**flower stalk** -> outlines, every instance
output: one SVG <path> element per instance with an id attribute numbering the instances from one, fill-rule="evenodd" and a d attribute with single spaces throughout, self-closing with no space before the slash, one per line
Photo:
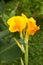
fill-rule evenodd
<path id="1" fill-rule="evenodd" d="M 25 65 L 28 65 L 28 42 L 29 41 L 25 42 Z"/>

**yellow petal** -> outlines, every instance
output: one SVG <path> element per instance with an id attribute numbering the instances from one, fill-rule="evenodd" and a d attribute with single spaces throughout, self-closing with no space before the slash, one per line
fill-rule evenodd
<path id="1" fill-rule="evenodd" d="M 36 25 L 36 20 L 35 19 L 31 17 L 28 21 L 28 31 L 29 35 L 34 35 L 37 30 L 39 30 L 39 26 Z"/>
<path id="2" fill-rule="evenodd" d="M 15 24 L 14 19 L 16 17 L 12 16 L 14 17 L 9 18 L 7 22 L 8 25 L 14 25 Z"/>
<path id="3" fill-rule="evenodd" d="M 31 22 L 35 24 L 36 24 L 36 20 L 32 17 L 28 19 L 28 23 L 30 21 Z"/>
<path id="4" fill-rule="evenodd" d="M 20 16 L 13 16 L 15 17 L 11 17 L 7 22 L 9 26 L 9 30 L 12 32 L 17 32 L 15 31 L 22 32 L 26 26 L 26 19 L 25 21 L 24 17 Z"/>

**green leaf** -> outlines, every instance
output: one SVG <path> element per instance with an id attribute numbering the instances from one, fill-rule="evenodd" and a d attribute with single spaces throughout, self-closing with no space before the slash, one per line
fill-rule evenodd
<path id="1" fill-rule="evenodd" d="M 15 10 L 12 10 L 10 14 L 10 17 L 15 16 Z"/>
<path id="2" fill-rule="evenodd" d="M 3 13 L 2 19 L 5 25 L 7 26 L 7 21 L 9 17 L 8 15 L 4 14 Z"/>
<path id="3" fill-rule="evenodd" d="M 3 31 L 1 31 L 0 34 L 0 38 L 4 38 L 6 36 L 10 34 L 11 33 L 7 30 Z"/>
<path id="4" fill-rule="evenodd" d="M 2 62 L 9 62 L 14 61 L 22 56 L 22 53 L 20 49 L 15 43 L 14 40 L 12 44 L 9 43 L 8 45 L 8 43 L 4 44 L 6 43 L 2 44 L 4 43 L 1 44 L 0 53 L 0 58 Z M 12 40 L 11 41 L 12 43 Z"/>

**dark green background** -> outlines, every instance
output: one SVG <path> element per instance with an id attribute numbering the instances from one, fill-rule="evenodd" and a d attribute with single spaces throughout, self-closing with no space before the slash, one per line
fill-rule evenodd
<path id="1" fill-rule="evenodd" d="M 14 39 L 12 38 L 15 37 L 20 41 L 18 42 L 22 42 L 20 39 L 18 31 L 17 33 L 13 33 L 9 32 L 7 22 L 8 18 L 9 18 L 15 15 L 21 15 L 21 13 L 23 13 L 28 17 L 34 17 L 36 19 L 37 23 L 37 25 L 40 25 L 40 30 L 36 32 L 36 34 L 35 35 L 30 37 L 29 44 L 29 65 L 43 65 L 43 0 L 0 0 L 0 65 L 20 65 L 20 57 L 23 57 L 24 56 L 21 51 L 15 43 Z"/>

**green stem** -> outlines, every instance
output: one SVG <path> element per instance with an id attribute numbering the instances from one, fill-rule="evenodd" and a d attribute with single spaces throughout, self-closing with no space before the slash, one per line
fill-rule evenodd
<path id="1" fill-rule="evenodd" d="M 21 65 L 24 65 L 24 63 L 21 57 Z"/>
<path id="2" fill-rule="evenodd" d="M 17 42 L 16 43 L 23 53 L 25 53 L 25 51 L 24 46 L 19 43 L 16 39 L 16 38 L 13 39 Z"/>
<path id="3" fill-rule="evenodd" d="M 28 43 L 29 42 L 25 43 L 25 65 L 28 65 Z"/>

